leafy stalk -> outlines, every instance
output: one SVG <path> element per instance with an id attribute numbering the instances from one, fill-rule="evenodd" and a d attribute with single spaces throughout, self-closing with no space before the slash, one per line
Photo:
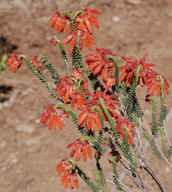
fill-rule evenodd
<path id="1" fill-rule="evenodd" d="M 52 97 L 55 98 L 57 98 L 56 94 L 52 88 L 50 86 L 48 82 L 48 79 L 44 76 L 46 75 L 44 75 L 33 66 L 29 60 L 25 55 L 20 55 L 20 57 L 24 59 L 26 62 L 28 66 L 32 71 L 38 78 L 42 83 L 44 83 L 50 92 Z"/>
<path id="2" fill-rule="evenodd" d="M 49 63 L 46 57 L 42 55 L 39 55 L 38 61 L 41 61 L 47 69 L 48 69 L 50 73 L 52 78 L 55 79 L 55 84 L 58 85 L 59 83 L 59 79 L 60 77 L 58 73 L 54 67 L 53 67 L 51 63 Z"/>

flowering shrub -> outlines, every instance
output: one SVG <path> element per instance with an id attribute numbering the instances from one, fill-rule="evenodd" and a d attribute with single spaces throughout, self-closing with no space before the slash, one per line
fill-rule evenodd
<path id="1" fill-rule="evenodd" d="M 55 12 L 50 21 L 50 26 L 59 32 L 64 32 L 65 28 L 68 36 L 62 41 L 52 38 L 50 41 L 53 46 L 58 46 L 64 63 L 67 67 L 67 76 L 61 77 L 53 66 L 48 61 L 44 56 L 40 55 L 36 56 L 30 61 L 26 56 L 16 53 L 12 53 L 7 63 L 8 68 L 14 72 L 20 68 L 24 60 L 36 76 L 46 85 L 52 96 L 57 102 L 50 105 L 41 116 L 41 123 L 45 124 L 49 122 L 49 130 L 56 129 L 57 124 L 61 131 L 65 126 L 65 118 L 71 118 L 74 124 L 73 128 L 77 128 L 82 136 L 66 146 L 72 149 L 68 157 L 63 159 L 57 167 L 57 171 L 66 190 L 68 187 L 79 189 L 78 175 L 91 187 L 92 191 L 98 192 L 103 192 L 107 191 L 107 181 L 100 163 L 100 158 L 105 158 L 111 164 L 113 176 L 112 180 L 114 185 L 118 191 L 131 190 L 130 188 L 139 188 L 142 192 L 152 188 L 145 180 L 144 176 L 140 175 L 138 167 L 141 166 L 149 174 L 153 177 L 161 191 L 165 191 L 165 188 L 157 175 L 145 158 L 144 141 L 148 141 L 153 152 L 162 160 L 172 167 L 168 160 L 172 153 L 172 148 L 166 131 L 165 120 L 166 113 L 165 100 L 165 94 L 169 93 L 168 89 L 169 85 L 165 77 L 159 74 L 151 68 L 155 65 L 146 63 L 146 53 L 140 60 L 124 57 L 116 57 L 116 53 L 110 51 L 110 50 L 98 47 L 91 35 L 93 34 L 93 26 L 99 28 L 99 23 L 95 15 L 101 14 L 99 11 L 91 9 L 86 9 L 75 12 Z M 152 105 L 152 124 L 150 129 L 144 119 L 143 113 L 136 95 L 136 89 L 138 85 L 147 86 L 147 93 L 145 93 L 145 102 Z M 97 170 L 96 179 L 95 183 L 80 169 L 72 158 L 78 161 L 82 160 L 86 161 L 95 158 Z M 50 85 L 48 80 L 42 71 L 43 67 L 48 69 L 56 86 L 54 90 Z M 125 185 L 125 181 L 122 182 L 119 176 L 121 170 L 134 182 L 129 187 Z M 95 49 L 95 53 L 92 53 L 85 56 L 86 60 L 83 59 L 81 54 L 84 47 L 90 50 Z M 156 100 L 160 97 L 160 117 L 157 121 L 156 108 Z M 69 52 L 72 52 L 72 59 L 70 62 L 64 48 L 70 41 Z M 162 144 L 162 148 L 157 145 L 156 138 L 161 134 Z M 104 138 L 108 139 L 108 146 L 103 145 Z M 73 109 L 78 110 L 78 117 L 73 110 Z M 154 97 L 156 91 L 157 95 Z M 91 82 L 90 86 L 87 85 Z"/>

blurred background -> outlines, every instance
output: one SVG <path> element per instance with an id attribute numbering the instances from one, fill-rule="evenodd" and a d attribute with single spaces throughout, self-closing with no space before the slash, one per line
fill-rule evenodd
<path id="1" fill-rule="evenodd" d="M 24 54 L 30 59 L 39 54 L 45 55 L 49 61 L 53 64 L 61 76 L 66 75 L 65 68 L 59 55 L 57 47 L 53 47 L 48 41 L 54 36 L 62 41 L 67 36 L 57 32 L 49 26 L 49 21 L 54 12 L 66 10 L 71 11 L 87 8 L 96 9 L 103 13 L 97 17 L 100 25 L 99 29 L 94 28 L 93 38 L 94 38 L 98 47 L 111 49 L 110 50 L 117 53 L 117 56 L 127 56 L 139 59 L 147 52 L 147 62 L 156 64 L 156 71 L 165 76 L 172 87 L 172 0 L 69 0 L 0 0 L 0 59 L 5 53 L 8 57 L 12 50 Z M 54 101 L 50 98 L 47 90 L 24 64 L 15 75 L 6 68 L 1 76 L 0 83 L 0 187 L 0 191 L 9 192 L 61 192 L 65 191 L 56 172 L 56 167 L 62 159 L 69 155 L 69 151 L 65 147 L 75 139 L 80 137 L 80 136 L 70 120 L 67 121 L 66 126 L 63 131 L 49 131 L 47 126 L 40 125 L 40 118 L 45 109 L 49 107 Z M 168 192 L 172 191 L 172 173 L 165 163 L 158 161 L 155 156 L 148 152 L 147 158 L 153 165 L 165 185 Z M 170 86 L 170 95 L 166 96 L 167 106 L 167 126 L 170 139 L 172 139 L 172 131 L 171 127 L 172 121 L 172 95 Z M 141 104 L 148 122 L 151 112 L 150 106 L 144 103 L 145 89 L 138 88 L 138 97 L 142 100 Z M 78 164 L 86 171 L 90 177 L 94 177 L 94 159 L 86 164 L 82 161 Z M 80 187 L 79 192 L 90 191 L 84 182 L 79 180 Z M 110 177 L 110 168 L 107 167 L 106 175 Z M 83 54 L 90 53 L 85 48 Z M 67 44 L 65 49 L 68 50 Z M 112 191 L 116 191 L 111 187 Z"/>

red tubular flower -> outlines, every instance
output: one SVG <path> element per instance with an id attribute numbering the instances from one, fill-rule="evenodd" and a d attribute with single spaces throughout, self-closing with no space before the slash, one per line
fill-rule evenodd
<path id="1" fill-rule="evenodd" d="M 54 108 L 55 104 L 52 104 L 42 115 L 41 121 L 40 121 L 41 123 L 46 124 L 48 121 L 49 119 L 49 130 L 54 129 L 55 131 L 56 127 L 56 124 L 58 124 L 60 130 L 62 130 L 65 124 L 64 125 L 64 120 L 63 116 L 68 117 L 68 115 L 64 110 L 59 108 L 60 109 L 56 109 L 55 106 Z"/>
<path id="2" fill-rule="evenodd" d="M 88 85 L 88 81 L 87 80 L 81 71 L 78 70 L 80 69 L 77 69 L 73 70 L 71 77 L 73 77 L 77 80 L 80 81 L 81 79 L 81 86 L 83 89 L 87 89 Z"/>
<path id="3" fill-rule="evenodd" d="M 75 102 L 78 108 L 79 109 L 83 110 L 83 107 L 85 103 L 83 97 L 83 95 L 79 92 L 76 91 L 76 92 L 71 95 L 71 99 L 72 97 L 71 102 L 71 107 L 74 108 L 75 106 Z"/>
<path id="4" fill-rule="evenodd" d="M 72 189 L 76 186 L 77 189 L 79 189 L 78 178 L 77 180 L 77 175 L 73 166 L 71 162 L 68 162 L 68 159 L 63 159 L 57 167 L 56 170 L 58 172 L 58 176 L 61 176 L 62 175 L 61 179 L 60 180 L 62 181 L 62 185 L 63 184 L 65 189 L 67 189 L 70 182 L 71 188 Z M 63 175 L 62 174 L 63 172 Z"/>
<path id="5" fill-rule="evenodd" d="M 127 61 L 124 65 L 119 68 L 121 70 L 119 71 L 125 70 L 121 75 L 119 78 L 120 83 L 122 81 L 126 82 L 126 86 L 129 87 L 134 76 L 135 78 L 136 74 L 136 73 L 138 66 L 141 66 L 141 68 L 139 72 L 139 80 L 140 78 L 142 79 L 151 71 L 153 70 L 148 67 L 156 66 L 155 65 L 151 63 L 151 64 L 146 63 L 145 60 L 147 55 L 145 52 L 145 55 L 139 60 L 141 61 L 139 61 L 135 59 L 124 57 L 120 57 L 123 59 L 121 60 Z"/>
<path id="6" fill-rule="evenodd" d="M 74 70 L 71 76 L 67 76 L 59 79 L 60 81 L 59 85 L 56 87 L 55 91 L 59 93 L 58 94 L 57 97 L 61 98 L 64 97 L 64 104 L 66 104 L 67 103 L 69 98 L 71 98 L 71 105 L 73 109 L 74 107 L 76 102 L 78 109 L 83 109 L 84 102 L 84 98 L 86 97 L 84 90 L 85 89 L 87 89 L 88 84 L 87 80 L 84 76 L 82 72 L 81 72 L 77 69 L 75 70 Z M 81 90 L 82 92 L 82 93 L 80 92 Z"/>
<path id="7" fill-rule="evenodd" d="M 94 97 L 89 101 L 87 101 L 87 104 L 91 104 L 93 105 L 100 106 L 101 109 L 101 106 L 99 104 L 99 100 L 102 99 L 104 100 L 104 104 L 108 110 L 112 117 L 117 116 L 118 116 L 118 113 L 114 110 L 116 109 L 115 105 L 120 105 L 120 102 L 113 100 L 111 100 L 118 97 L 118 95 L 117 94 L 109 95 L 105 93 L 108 91 L 109 87 L 106 87 L 105 91 L 100 93 L 99 89 L 97 89 L 95 94 L 93 94 L 89 92 L 87 93 L 88 95 Z M 106 119 L 107 121 L 107 118 L 105 114 L 104 115 L 104 111 L 103 113 L 105 121 Z M 101 110 L 103 111 L 103 109 Z"/>
<path id="8" fill-rule="evenodd" d="M 127 118 L 121 119 L 119 117 L 117 118 L 116 119 L 116 129 L 118 133 L 122 135 L 123 139 L 125 137 L 126 129 L 128 130 L 128 140 L 132 146 L 133 144 L 134 146 L 134 142 L 133 139 L 129 133 L 135 135 L 136 133 L 134 129 L 132 129 L 132 127 L 136 127 L 135 123 L 133 123 L 129 122 Z"/>
<path id="9" fill-rule="evenodd" d="M 149 92 L 150 96 L 153 96 L 155 92 L 156 91 L 157 91 L 157 95 L 158 97 L 161 93 L 161 82 L 160 78 L 162 78 L 164 85 L 164 89 L 167 95 L 168 93 L 169 95 L 169 89 L 168 91 L 169 85 L 165 77 L 161 76 L 157 73 L 153 71 L 154 72 L 149 72 L 146 77 L 145 76 L 143 82 L 144 82 L 142 86 L 147 85 L 148 89 L 147 87 L 147 92 Z"/>
<path id="10" fill-rule="evenodd" d="M 62 43 L 62 45 L 68 44 L 71 40 L 72 41 L 70 45 L 69 52 L 73 52 L 72 51 L 76 42 L 78 38 L 78 32 L 80 32 L 80 51 L 82 51 L 83 46 L 83 42 L 85 43 L 86 47 L 90 50 L 92 50 L 91 43 L 92 45 L 96 45 L 96 44 L 93 38 L 89 35 L 87 31 L 78 29 L 75 29 L 74 31 L 70 33 L 70 34 Z"/>
<path id="11" fill-rule="evenodd" d="M 86 123 L 87 127 L 88 130 L 95 131 L 95 123 L 97 126 L 99 131 L 102 131 L 102 128 L 99 114 L 98 112 L 93 110 L 92 107 L 94 106 L 90 105 L 86 105 L 86 107 L 84 109 L 79 115 L 78 125 L 81 127 Z"/>
<path id="12" fill-rule="evenodd" d="M 55 28 L 55 30 L 59 32 L 63 32 L 65 28 L 66 25 L 66 32 L 67 34 L 71 31 L 70 26 L 70 21 L 69 17 L 65 14 L 62 14 L 58 12 L 55 12 L 51 19 L 50 20 L 50 26 Z"/>
<path id="13" fill-rule="evenodd" d="M 11 70 L 13 69 L 13 72 L 16 72 L 20 67 L 22 63 L 23 59 L 23 58 L 20 57 L 18 53 L 14 52 L 10 55 L 10 57 L 7 62 L 7 66 L 8 66 L 10 71 Z"/>
<path id="14" fill-rule="evenodd" d="M 31 62 L 33 66 L 39 70 L 40 70 L 40 69 L 43 65 L 43 63 L 39 61 L 38 60 L 38 56 L 36 56 L 32 58 Z"/>
<path id="15" fill-rule="evenodd" d="M 57 40 L 54 38 L 53 37 L 50 41 L 50 43 L 54 46 L 58 45 L 57 44 Z"/>
<path id="16" fill-rule="evenodd" d="M 76 86 L 74 82 L 72 80 L 71 82 L 71 77 L 69 76 L 67 76 L 63 78 L 58 79 L 60 80 L 60 81 L 59 85 L 56 87 L 55 92 L 59 92 L 58 93 L 57 97 L 62 98 L 64 95 L 64 104 L 66 104 L 68 100 L 70 95 L 76 91 Z"/>
<path id="17" fill-rule="evenodd" d="M 107 78 L 110 74 L 111 77 L 114 73 L 114 68 L 115 70 L 114 64 L 112 60 L 108 58 L 108 55 L 115 56 L 116 54 L 109 51 L 109 50 L 101 48 L 95 47 L 97 53 L 93 54 L 90 54 L 84 57 L 87 59 L 86 62 L 88 66 L 88 72 L 93 72 L 95 76 L 97 76 L 101 75 L 102 79 L 106 82 Z"/>
<path id="18" fill-rule="evenodd" d="M 67 149 L 73 146 L 74 146 L 69 156 L 69 157 L 73 157 L 76 152 L 76 161 L 79 161 L 81 156 L 81 152 L 84 160 L 85 161 L 87 161 L 87 153 L 90 159 L 94 158 L 92 157 L 91 148 L 88 141 L 80 139 L 78 139 L 68 145 L 67 148 Z"/>
<path id="19" fill-rule="evenodd" d="M 92 16 L 92 12 L 94 14 L 102 14 L 99 11 L 91 9 L 84 9 L 82 13 L 77 15 L 76 20 L 76 25 L 77 29 L 82 29 L 80 30 L 87 29 L 90 34 L 92 34 L 93 33 L 92 24 L 96 27 L 99 28 L 99 24 L 97 19 L 93 14 Z"/>

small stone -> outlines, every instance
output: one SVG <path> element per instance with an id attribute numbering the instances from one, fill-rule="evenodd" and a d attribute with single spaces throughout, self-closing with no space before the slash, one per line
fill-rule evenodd
<path id="1" fill-rule="evenodd" d="M 35 138 L 32 138 L 25 141 L 25 144 L 28 146 L 34 145 L 39 143 L 41 138 L 39 137 Z"/>
<path id="2" fill-rule="evenodd" d="M 170 170 L 167 166 L 165 169 L 166 172 L 170 172 Z"/>
<path id="3" fill-rule="evenodd" d="M 18 162 L 18 159 L 13 159 L 12 162 L 14 164 Z"/>
<path id="4" fill-rule="evenodd" d="M 40 119 L 36 119 L 35 122 L 39 124 L 40 123 Z"/>
<path id="5" fill-rule="evenodd" d="M 4 171 L 6 170 L 6 167 L 2 167 L 1 170 Z"/>
<path id="6" fill-rule="evenodd" d="M 19 131 L 20 133 L 20 131 L 28 133 L 33 133 L 35 129 L 33 126 L 24 124 L 20 124 L 22 125 L 18 125 L 16 128 L 18 132 Z"/>
<path id="7" fill-rule="evenodd" d="M 112 19 L 112 21 L 116 23 L 120 21 L 120 17 L 118 16 L 114 16 Z"/>
<path id="8" fill-rule="evenodd" d="M 144 115 L 151 115 L 153 113 L 149 110 L 147 109 L 144 111 Z"/>
<path id="9" fill-rule="evenodd" d="M 141 2 L 141 0 L 125 0 L 129 3 L 135 5 L 139 5 Z"/>
<path id="10" fill-rule="evenodd" d="M 3 109 L 3 104 L 0 103 L 0 110 Z"/>
<path id="11" fill-rule="evenodd" d="M 4 107 L 9 107 L 9 102 L 5 101 L 3 104 Z"/>
<path id="12" fill-rule="evenodd" d="M 0 147 L 4 148 L 6 146 L 6 142 L 5 141 L 1 141 L 3 142 L 0 142 Z"/>

